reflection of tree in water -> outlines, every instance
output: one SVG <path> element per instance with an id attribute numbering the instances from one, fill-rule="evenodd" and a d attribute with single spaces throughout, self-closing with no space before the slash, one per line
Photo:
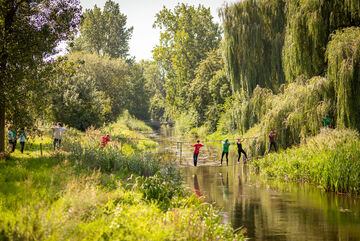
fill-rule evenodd
<path id="1" fill-rule="evenodd" d="M 228 201 L 229 191 L 229 185 L 228 172 L 226 172 L 226 183 L 224 182 L 224 178 L 222 173 L 219 173 L 220 175 L 221 184 L 222 188 L 223 196 L 224 200 Z"/>
<path id="2" fill-rule="evenodd" d="M 234 208 L 234 212 L 232 216 L 232 226 L 236 229 L 242 227 L 247 227 L 246 231 L 246 235 L 250 237 L 255 237 L 255 227 L 256 213 L 259 206 L 251 202 L 247 202 L 248 197 L 244 191 L 244 183 L 246 183 L 246 168 L 244 164 L 242 172 L 238 174 L 238 193 L 235 204 Z"/>
<path id="3" fill-rule="evenodd" d="M 197 174 L 194 174 L 193 177 L 194 189 L 194 193 L 195 191 L 196 196 L 200 197 L 203 196 L 201 192 L 200 193 L 200 189 L 198 181 Z"/>

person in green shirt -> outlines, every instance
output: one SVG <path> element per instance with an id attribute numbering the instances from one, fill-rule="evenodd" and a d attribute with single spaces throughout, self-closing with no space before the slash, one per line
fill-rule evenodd
<path id="1" fill-rule="evenodd" d="M 228 166 L 228 158 L 229 148 L 230 144 L 228 139 L 224 139 L 226 140 L 222 143 L 223 145 L 223 149 L 221 157 L 221 166 L 222 164 L 224 155 L 226 155 L 226 161 Z"/>
<path id="2" fill-rule="evenodd" d="M 327 128 L 331 127 L 332 121 L 331 117 L 330 119 L 328 114 L 326 114 L 324 118 L 323 116 L 324 127 Z"/>

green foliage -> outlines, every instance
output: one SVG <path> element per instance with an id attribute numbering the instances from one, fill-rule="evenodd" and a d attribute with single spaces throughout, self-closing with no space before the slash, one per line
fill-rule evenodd
<path id="1" fill-rule="evenodd" d="M 335 93 L 332 82 L 325 78 L 319 77 L 315 77 L 311 79 L 290 84 L 276 96 L 270 90 L 257 87 L 254 91 L 253 97 L 249 99 L 236 97 L 227 103 L 228 106 L 218 123 L 217 131 L 221 134 L 231 134 L 238 133 L 250 137 L 258 137 L 247 144 L 248 152 L 254 156 L 263 155 L 267 149 L 268 143 L 268 135 L 271 130 L 278 130 L 276 140 L 277 144 L 282 148 L 286 148 L 298 143 L 308 136 L 312 136 L 318 134 L 322 125 L 322 118 L 328 113 L 333 119 L 336 112 L 334 98 Z"/>
<path id="2" fill-rule="evenodd" d="M 8 115 L 6 121 L 14 123 L 19 127 L 30 126 L 34 123 L 28 120 L 34 118 L 34 112 L 46 106 L 43 96 L 46 91 L 46 68 L 45 59 L 51 55 L 56 53 L 56 47 L 60 41 L 66 40 L 72 37 L 76 30 L 79 20 L 81 10 L 78 1 L 69 0 L 60 2 L 54 0 L 36 1 L 24 1 L 11 0 L 0 2 L 0 108 L 0 152 L 3 152 L 4 140 L 5 111 Z"/>
<path id="3" fill-rule="evenodd" d="M 360 100 L 360 74 L 359 70 L 360 66 L 360 28 L 356 27 L 351 27 L 336 31 L 335 33 L 331 35 L 331 40 L 328 45 L 326 54 L 328 65 L 328 78 L 333 81 L 336 94 L 337 124 L 338 127 L 343 127 L 352 128 L 360 130 L 360 114 L 359 110 Z"/>
<path id="4" fill-rule="evenodd" d="M 105 121 L 104 117 L 110 113 L 110 99 L 105 97 L 104 93 L 96 90 L 95 82 L 91 77 L 87 77 L 80 73 L 76 73 L 76 66 L 73 64 L 66 61 L 66 59 L 59 59 L 55 65 L 56 67 L 54 75 L 56 78 L 50 87 L 50 94 L 49 92 L 50 104 L 49 109 L 54 122 L 59 121 L 83 131 L 87 129 L 90 126 L 101 127 Z"/>
<path id="5" fill-rule="evenodd" d="M 71 131 L 71 135 L 67 136 L 64 143 L 67 154 L 59 152 L 52 156 L 44 158 L 37 158 L 33 156 L 24 155 L 0 162 L 0 181 L 5 184 L 0 186 L 0 240 L 9 240 L 137 240 L 244 240 L 242 234 L 234 236 L 232 228 L 221 223 L 221 215 L 212 205 L 204 203 L 200 199 L 181 191 L 181 182 L 178 169 L 168 165 L 157 165 L 158 161 L 141 157 L 127 157 L 114 148 L 101 149 L 91 145 L 90 133 L 83 134 L 76 131 Z M 128 167 L 122 166 L 117 169 L 107 168 L 107 163 L 119 159 L 119 163 L 133 165 Z M 137 175 L 144 175 L 148 177 L 137 178 L 144 184 L 137 190 L 134 185 Z M 144 167 L 149 170 L 143 173 Z"/>
<path id="6" fill-rule="evenodd" d="M 118 123 L 126 125 L 130 130 L 141 131 L 151 131 L 152 129 L 143 122 L 137 119 L 130 115 L 130 114 L 126 109 L 121 116 L 119 118 L 117 122 Z"/>
<path id="7" fill-rule="evenodd" d="M 166 76 L 165 89 L 166 87 L 166 96 L 168 103 L 172 108 L 171 111 L 173 115 L 181 111 L 188 109 L 188 97 L 187 88 L 189 84 L 195 77 L 195 70 L 199 65 L 201 61 L 207 57 L 207 53 L 213 49 L 217 49 L 220 39 L 220 30 L 218 24 L 213 23 L 213 18 L 210 13 L 210 10 L 201 5 L 197 7 L 191 6 L 184 4 L 178 4 L 173 11 L 164 7 L 156 16 L 154 27 L 158 27 L 161 31 L 159 45 L 154 48 L 154 60 L 159 63 L 160 67 L 165 70 Z"/>
<path id="8" fill-rule="evenodd" d="M 224 23 L 224 44 L 226 64 L 227 71 L 230 77 L 234 91 L 244 91 L 249 97 L 257 85 L 277 91 L 282 83 L 284 83 L 284 75 L 281 60 L 281 52 L 284 41 L 285 21 L 285 0 L 245 0 L 233 4 L 224 8 L 221 13 Z"/>
<path id="9" fill-rule="evenodd" d="M 143 195 L 143 199 L 150 201 L 155 201 L 162 209 L 167 210 L 171 203 L 171 199 L 175 198 L 175 196 L 183 196 L 184 191 L 180 185 L 180 189 L 178 184 L 171 180 L 166 180 L 156 175 L 149 177 L 138 177 L 136 180 L 136 185 L 139 190 Z"/>
<path id="10" fill-rule="evenodd" d="M 166 115 L 166 111 L 168 108 L 166 101 L 166 92 L 164 87 L 165 83 L 165 76 L 158 63 L 154 61 L 141 61 L 140 64 L 144 70 L 145 86 L 146 89 L 150 98 L 150 110 L 149 110 L 151 118 L 157 120 L 169 118 Z"/>
<path id="11" fill-rule="evenodd" d="M 126 27 L 127 19 L 126 15 L 122 14 L 120 11 L 119 4 L 111 0 L 106 1 L 103 11 L 95 5 L 93 9 L 86 9 L 85 13 L 83 13 L 80 31 L 80 35 L 72 45 L 72 51 L 84 51 L 101 55 L 108 55 L 112 58 L 118 58 L 120 57 L 124 59 L 128 56 L 129 47 L 128 42 L 132 36 L 133 27 L 128 28 Z"/>
<path id="12" fill-rule="evenodd" d="M 325 51 L 329 40 L 329 35 L 339 28 L 350 26 L 359 26 L 360 22 L 360 5 L 358 0 L 334 0 L 330 1 L 308 0 L 304 1 L 296 0 L 287 0 L 287 24 L 284 48 L 283 49 L 283 65 L 287 82 L 291 82 L 303 74 L 307 79 L 317 75 L 324 75 L 326 71 Z"/>
<path id="13" fill-rule="evenodd" d="M 190 83 L 188 90 L 188 99 L 190 102 L 190 107 L 196 115 L 194 126 L 199 126 L 207 122 L 211 125 L 212 129 L 215 130 L 217 119 L 218 121 L 221 111 L 221 107 L 224 103 L 226 98 L 231 95 L 231 88 L 230 83 L 225 73 L 223 59 L 221 55 L 220 49 L 216 50 L 210 51 L 206 59 L 202 60 L 195 72 L 197 77 Z"/>
<path id="14" fill-rule="evenodd" d="M 92 79 L 95 83 L 96 90 L 103 92 L 106 98 L 110 98 L 111 112 L 107 117 L 106 115 L 108 121 L 114 121 L 122 114 L 125 109 L 129 110 L 130 114 L 142 119 L 148 119 L 149 115 L 149 99 L 145 83 L 146 81 L 143 75 L 143 70 L 140 64 L 128 64 L 124 59 L 112 59 L 106 56 L 100 56 L 96 54 L 89 54 L 81 52 L 78 52 L 68 55 L 69 60 L 77 63 L 81 63 L 78 69 L 80 73 Z"/>
<path id="15" fill-rule="evenodd" d="M 360 185 L 359 177 L 360 169 L 360 142 L 358 133 L 350 130 L 335 130 L 327 129 L 317 136 L 307 139 L 302 146 L 295 148 L 276 154 L 269 155 L 262 159 L 257 159 L 252 162 L 252 166 L 262 174 L 270 178 L 275 178 L 284 181 L 288 181 L 305 182 L 319 185 L 326 191 L 342 192 L 358 194 Z"/>

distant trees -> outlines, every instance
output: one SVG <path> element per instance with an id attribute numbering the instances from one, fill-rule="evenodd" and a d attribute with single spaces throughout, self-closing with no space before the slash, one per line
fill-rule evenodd
<path id="1" fill-rule="evenodd" d="M 47 73 L 46 64 L 43 59 L 55 53 L 55 48 L 59 42 L 71 38 L 77 28 L 80 17 L 80 8 L 78 0 L 48 0 L 40 1 L 18 0 L 6 0 L 0 2 L 0 24 L 1 28 L 0 35 L 0 152 L 4 152 L 4 142 L 5 138 L 4 133 L 5 122 L 12 123 L 16 120 L 19 125 L 30 125 L 34 117 L 32 114 L 37 111 L 38 104 L 44 106 L 44 102 L 42 101 L 44 88 L 48 79 L 46 77 Z M 5 113 L 8 114 L 5 120 Z"/>
<path id="2" fill-rule="evenodd" d="M 50 86 L 48 95 L 49 101 L 48 111 L 53 121 L 60 121 L 68 125 L 84 131 L 90 126 L 101 127 L 105 121 L 105 117 L 111 113 L 110 98 L 106 96 L 104 92 L 97 90 L 94 78 L 79 71 L 81 64 L 69 62 L 66 58 L 60 58 L 54 64 L 55 66 L 53 74 L 54 78 Z"/>
<path id="3" fill-rule="evenodd" d="M 206 58 L 209 51 L 218 48 L 221 37 L 219 25 L 213 22 L 213 18 L 210 13 L 210 9 L 206 8 L 200 4 L 198 7 L 191 6 L 184 4 L 179 4 L 172 10 L 164 7 L 156 16 L 155 22 L 153 26 L 161 30 L 160 43 L 153 50 L 155 60 L 165 72 L 165 80 L 166 96 L 167 100 L 174 112 L 178 112 L 188 109 L 188 87 L 190 83 L 195 77 L 195 71 L 201 61 Z"/>
<path id="4" fill-rule="evenodd" d="M 145 89 L 147 90 L 149 98 L 149 110 L 151 119 L 159 120 L 163 118 L 167 119 L 166 112 L 168 108 L 166 101 L 165 81 L 165 77 L 164 73 L 161 69 L 157 62 L 153 61 L 141 61 L 140 64 L 143 70 L 143 74 L 145 79 Z"/>
<path id="5" fill-rule="evenodd" d="M 216 128 L 217 121 L 219 120 L 223 105 L 228 97 L 232 96 L 231 84 L 224 69 L 224 61 L 220 49 L 208 52 L 208 57 L 200 62 L 199 66 L 196 70 L 196 76 L 188 88 L 189 104 L 190 108 L 195 116 L 193 117 L 196 127 L 207 123 L 213 132 Z"/>
<path id="6" fill-rule="evenodd" d="M 76 70 L 82 75 L 87 78 L 90 78 L 94 89 L 103 93 L 105 99 L 108 99 L 111 111 L 106 111 L 106 120 L 109 121 L 116 120 L 117 117 L 121 115 L 124 110 L 128 109 L 130 114 L 134 115 L 138 118 L 143 119 L 149 119 L 149 99 L 146 87 L 146 81 L 143 75 L 143 70 L 140 64 L 134 63 L 127 63 L 124 59 L 118 58 L 111 58 L 107 56 L 101 56 L 96 54 L 92 54 L 80 52 L 76 52 L 68 55 L 69 62 L 80 63 Z M 82 80 L 81 78 L 77 80 Z"/>
<path id="7" fill-rule="evenodd" d="M 80 35 L 73 44 L 72 49 L 75 51 L 83 51 L 91 53 L 95 53 L 101 55 L 107 55 L 113 58 L 121 58 L 125 59 L 128 57 L 129 45 L 128 43 L 132 35 L 133 27 L 127 28 L 126 26 L 127 20 L 127 16 L 121 13 L 119 5 L 112 0 L 108 0 L 105 4 L 103 11 L 95 5 L 93 9 L 87 9 L 83 15 L 82 18 L 80 30 Z"/>

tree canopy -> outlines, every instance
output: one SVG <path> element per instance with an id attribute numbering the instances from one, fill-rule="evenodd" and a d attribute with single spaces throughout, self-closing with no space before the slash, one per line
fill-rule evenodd
<path id="1" fill-rule="evenodd" d="M 133 27 L 126 28 L 127 20 L 127 16 L 120 12 L 120 5 L 111 0 L 108 0 L 105 4 L 103 11 L 95 5 L 93 9 L 88 9 L 83 13 L 80 30 L 80 35 L 73 44 L 73 51 L 84 51 L 101 55 L 108 55 L 113 58 L 127 58 L 129 54 L 129 41 L 132 35 Z"/>
<path id="2" fill-rule="evenodd" d="M 166 79 L 167 102 L 173 107 L 173 113 L 176 109 L 180 111 L 187 108 L 187 87 L 191 80 L 195 79 L 195 70 L 199 65 L 202 60 L 206 58 L 207 54 L 210 50 L 217 49 L 221 38 L 219 25 L 213 22 L 213 18 L 210 13 L 210 9 L 200 5 L 196 7 L 183 4 L 179 4 L 172 10 L 165 7 L 155 16 L 157 17 L 153 26 L 160 29 L 160 43 L 153 49 L 154 58 L 165 71 Z"/>
<path id="3" fill-rule="evenodd" d="M 4 138 L 5 112 L 10 111 L 9 105 L 12 111 L 16 110 L 23 115 L 16 116 L 28 120 L 33 118 L 28 117 L 30 105 L 26 103 L 31 99 L 28 97 L 43 97 L 37 91 L 42 91 L 42 85 L 40 80 L 44 80 L 41 75 L 45 58 L 56 53 L 56 47 L 59 43 L 72 37 L 79 23 L 81 11 L 78 0 L 46 0 L 42 1 L 28 0 L 6 0 L 0 2 L 0 24 L 1 28 L 0 35 L 0 152 L 4 151 Z M 14 123 L 14 119 L 5 118 L 7 123 Z M 8 117 L 14 117 L 11 113 Z"/>
<path id="4" fill-rule="evenodd" d="M 224 46 L 227 72 L 229 73 L 234 91 L 243 91 L 250 97 L 257 85 L 277 91 L 282 83 L 285 81 L 281 58 L 282 48 L 284 40 L 285 22 L 285 0 L 245 0 L 226 7 L 222 9 L 221 14 L 224 24 Z"/>

